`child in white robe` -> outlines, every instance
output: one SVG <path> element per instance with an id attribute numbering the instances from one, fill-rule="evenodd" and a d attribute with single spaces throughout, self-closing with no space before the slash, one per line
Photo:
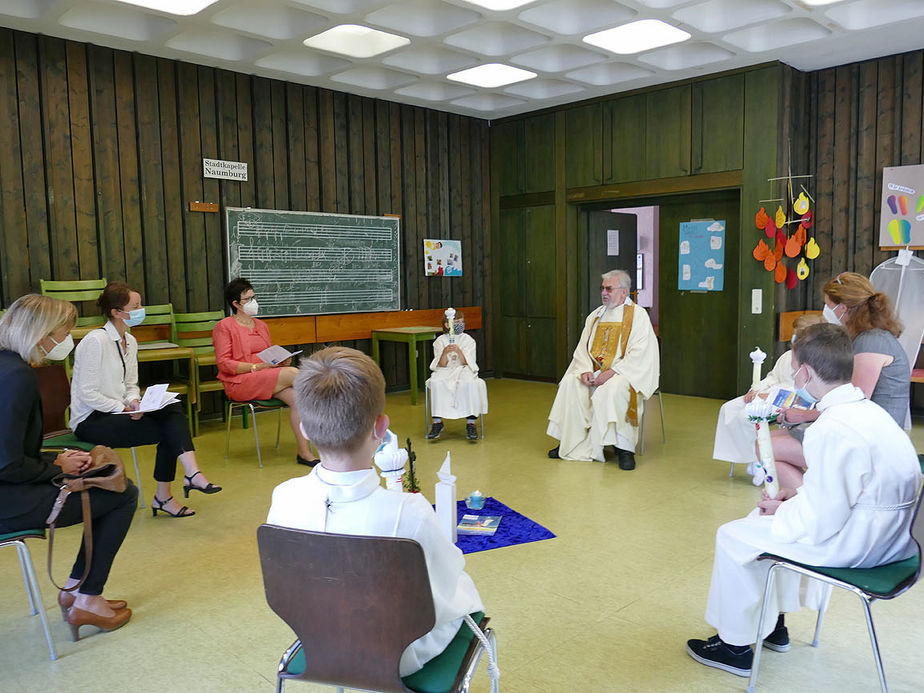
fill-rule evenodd
<path id="1" fill-rule="evenodd" d="M 297 410 L 303 427 L 320 452 L 321 460 L 310 474 L 284 482 L 275 488 L 267 522 L 275 525 L 315 531 L 368 536 L 389 536 L 413 539 L 421 545 L 426 560 L 435 612 L 435 628 L 409 645 L 400 658 L 399 672 L 403 678 L 422 668 L 426 662 L 443 652 L 463 625 L 463 616 L 485 610 L 478 592 L 465 567 L 463 554 L 440 529 L 435 512 L 422 493 L 411 494 L 383 489 L 371 461 L 389 426 L 389 418 L 384 413 L 385 381 L 377 365 L 362 352 L 342 347 L 332 347 L 316 352 L 303 362 L 293 385 Z"/>
<path id="2" fill-rule="evenodd" d="M 853 353 L 850 337 L 841 326 L 820 323 L 803 329 L 793 348 L 794 384 L 818 399 L 819 419 L 805 432 L 804 449 L 809 467 L 798 490 L 783 488 L 775 499 L 765 497 L 747 517 L 725 524 L 717 532 L 713 571 L 705 619 L 719 632 L 707 640 L 688 640 L 687 651 L 697 662 L 745 677 L 750 675 L 755 639 L 776 651 L 788 651 L 789 640 L 782 613 L 804 607 L 822 609 L 826 592 L 818 589 L 800 590 L 803 579 L 790 571 L 778 574 L 758 637 L 758 621 L 765 582 L 771 562 L 756 560 L 764 551 L 810 565 L 858 568 L 871 567 L 906 559 L 918 550 L 909 532 L 922 473 L 912 441 L 885 410 L 865 398 L 863 391 L 851 384 Z"/>
<path id="3" fill-rule="evenodd" d="M 781 389 L 794 390 L 791 360 L 792 354 L 791 350 L 781 355 L 770 372 L 744 395 L 724 403 L 720 409 L 716 427 L 713 458 L 722 461 L 748 464 L 748 472 L 754 475 L 753 482 L 758 486 L 763 483 L 762 469 L 754 466 L 756 457 L 754 424 L 748 421 L 744 412 L 745 406 L 756 397 L 768 398 Z M 799 316 L 794 322 L 793 342 L 802 329 L 810 325 L 824 322 L 822 315 L 808 314 Z"/>
<path id="4" fill-rule="evenodd" d="M 478 366 L 476 360 L 476 344 L 474 339 L 459 328 L 464 326 L 461 321 L 455 320 L 454 333 L 450 335 L 448 319 L 443 317 L 443 334 L 437 337 L 433 344 L 434 357 L 430 365 L 432 376 L 426 381 L 431 393 L 432 411 L 432 427 L 426 437 L 431 440 L 439 438 L 444 427 L 442 419 L 453 419 L 466 418 L 466 437 L 470 440 L 477 440 L 478 434 L 476 423 L 478 416 L 488 412 L 487 390 L 484 380 L 478 377 Z"/>

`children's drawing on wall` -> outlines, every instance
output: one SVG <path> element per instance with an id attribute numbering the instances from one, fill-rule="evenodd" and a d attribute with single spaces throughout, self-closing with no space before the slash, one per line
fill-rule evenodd
<path id="1" fill-rule="evenodd" d="M 424 267 L 426 276 L 462 276 L 461 240 L 424 239 Z"/>
<path id="2" fill-rule="evenodd" d="M 879 240 L 879 246 L 885 248 L 908 247 L 924 247 L 924 164 L 895 167 L 884 167 L 883 172 L 881 214 Z"/>
<path id="3" fill-rule="evenodd" d="M 707 220 L 680 223 L 679 243 L 678 289 L 693 291 L 723 291 L 724 281 L 725 230 L 726 226 L 725 220 Z"/>

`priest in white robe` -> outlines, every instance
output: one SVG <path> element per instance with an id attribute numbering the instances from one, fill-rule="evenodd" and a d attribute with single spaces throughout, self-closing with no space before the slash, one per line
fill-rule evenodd
<path id="1" fill-rule="evenodd" d="M 818 399 L 819 419 L 805 432 L 804 447 L 808 469 L 799 490 L 782 489 L 776 499 L 764 498 L 749 516 L 723 525 L 717 532 L 713 571 L 705 618 L 719 633 L 708 640 L 688 640 L 687 652 L 700 663 L 742 676 L 749 676 L 763 592 L 770 562 L 756 560 L 764 551 L 807 564 L 837 567 L 872 567 L 908 558 L 918 550 L 909 533 L 921 477 L 921 468 L 911 441 L 885 410 L 866 399 L 862 391 L 851 384 L 853 353 L 848 333 L 838 325 L 822 324 L 807 327 L 793 346 L 794 382 Z M 788 651 L 789 641 L 782 614 L 803 607 L 823 609 L 827 593 L 814 582 L 787 571 L 776 575 L 764 623 L 760 624 L 760 639 L 773 650 Z"/>
<path id="2" fill-rule="evenodd" d="M 443 318 L 443 333 L 436 338 L 433 345 L 434 356 L 430 365 L 431 375 L 426 385 L 430 389 L 432 422 L 431 431 L 425 436 L 429 439 L 439 439 L 444 426 L 442 419 L 466 419 L 466 435 L 469 440 L 476 440 L 478 436 L 476 421 L 478 416 L 488 412 L 487 388 L 484 380 L 478 377 L 479 368 L 476 359 L 476 341 L 464 331 L 464 322 L 455 320 L 450 333 L 449 319 Z"/>
<path id="3" fill-rule="evenodd" d="M 389 418 L 383 412 L 385 400 L 384 379 L 377 365 L 367 356 L 356 350 L 331 346 L 304 359 L 294 384 L 296 405 L 302 425 L 321 453 L 321 461 L 308 475 L 286 481 L 275 488 L 267 523 L 281 526 L 342 534 L 409 538 L 419 542 L 425 556 L 435 612 L 435 628 L 406 647 L 398 666 L 402 677 L 413 673 L 445 649 L 463 625 L 463 616 L 485 610 L 472 578 L 465 571 L 464 555 L 441 530 L 435 512 L 422 493 L 410 494 L 384 489 L 372 465 L 373 455 L 388 430 Z"/>
<path id="4" fill-rule="evenodd" d="M 716 426 L 713 459 L 734 463 L 748 463 L 748 473 L 754 474 L 758 471 L 754 478 L 755 485 L 763 484 L 763 476 L 753 464 L 756 458 L 754 424 L 748 421 L 744 412 L 746 404 L 756 397 L 773 399 L 780 389 L 794 391 L 792 364 L 792 353 L 790 349 L 781 355 L 770 372 L 744 395 L 724 403 L 720 409 Z M 798 317 L 794 323 L 793 342 L 802 329 L 812 324 L 817 324 L 825 321 L 821 315 L 807 314 Z"/>
<path id="5" fill-rule="evenodd" d="M 623 270 L 613 270 L 602 275 L 601 297 L 603 305 L 588 316 L 572 360 L 561 381 L 550 413 L 547 434 L 559 440 L 559 445 L 548 452 L 551 458 L 604 461 L 604 445 L 614 445 L 617 450 L 619 465 L 622 469 L 635 469 L 634 450 L 638 440 L 640 418 L 645 402 L 658 388 L 660 367 L 658 344 L 647 312 L 628 298 L 632 278 Z"/>

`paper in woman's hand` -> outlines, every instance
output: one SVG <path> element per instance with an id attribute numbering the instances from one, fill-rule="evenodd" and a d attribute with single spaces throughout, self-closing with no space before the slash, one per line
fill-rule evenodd
<path id="1" fill-rule="evenodd" d="M 301 353 L 302 350 L 291 352 L 282 347 L 277 345 L 273 345 L 256 354 L 263 362 L 275 366 Z"/>

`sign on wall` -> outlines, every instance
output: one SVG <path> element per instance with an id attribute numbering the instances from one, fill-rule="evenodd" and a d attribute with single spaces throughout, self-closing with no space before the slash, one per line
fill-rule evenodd
<path id="1" fill-rule="evenodd" d="M 684 222 L 680 224 L 679 237 L 678 289 L 688 291 L 722 291 L 724 283 L 725 220 L 706 221 Z"/>
<path id="2" fill-rule="evenodd" d="M 241 162 L 218 160 L 203 158 L 203 176 L 206 178 L 211 178 L 244 181 L 248 181 L 248 164 L 245 162 Z"/>
<path id="3" fill-rule="evenodd" d="M 912 166 L 884 167 L 883 174 L 879 243 L 880 248 L 893 248 L 910 246 L 920 248 L 924 247 L 924 165 L 910 165 Z"/>

